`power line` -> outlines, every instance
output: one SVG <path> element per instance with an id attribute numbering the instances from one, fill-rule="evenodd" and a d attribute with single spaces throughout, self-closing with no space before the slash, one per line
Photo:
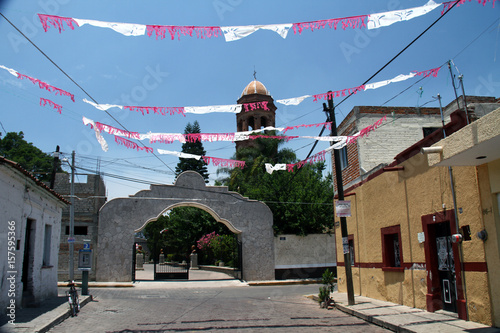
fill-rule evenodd
<path id="1" fill-rule="evenodd" d="M 366 84 L 377 75 L 397 58 L 404 52 L 414 43 L 429 30 L 439 21 L 452 9 L 460 2 L 456 1 L 445 13 L 438 17 L 434 22 L 415 38 L 397 54 L 365 81 L 362 85 Z M 353 91 L 351 93 L 338 103 L 337 102 L 336 108 L 351 96 L 353 95 Z"/>
<path id="2" fill-rule="evenodd" d="M 5 134 L 7 133 L 7 132 L 4 127 L 2 122 L 0 120 L 0 124 Z"/>

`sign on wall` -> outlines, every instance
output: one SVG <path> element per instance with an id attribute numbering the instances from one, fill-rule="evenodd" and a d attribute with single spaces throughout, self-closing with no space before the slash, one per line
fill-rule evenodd
<path id="1" fill-rule="evenodd" d="M 336 201 L 335 204 L 336 217 L 351 217 L 351 201 Z"/>

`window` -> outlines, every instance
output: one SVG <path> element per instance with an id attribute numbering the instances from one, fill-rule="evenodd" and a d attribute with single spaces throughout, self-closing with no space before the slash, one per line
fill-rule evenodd
<path id="1" fill-rule="evenodd" d="M 346 169 L 348 165 L 347 149 L 347 146 L 346 146 L 339 150 L 340 161 L 341 169 L 342 170 Z"/>
<path id="2" fill-rule="evenodd" d="M 88 235 L 88 227 L 86 226 L 74 226 L 74 235 Z M 67 236 L 68 234 L 69 236 L 69 226 L 66 226 L 65 232 Z"/>
<path id="3" fill-rule="evenodd" d="M 424 127 L 422 128 L 423 132 L 423 136 L 426 137 L 434 132 L 439 129 L 441 129 L 441 127 Z"/>
<path id="4" fill-rule="evenodd" d="M 401 238 L 400 225 L 388 227 L 381 229 L 382 244 L 383 264 L 383 270 L 388 271 L 404 271 L 403 262 L 403 258 L 401 248 Z"/>
<path id="5" fill-rule="evenodd" d="M 50 266 L 51 245 L 52 227 L 51 225 L 45 225 L 44 245 L 43 260 L 43 266 Z"/>

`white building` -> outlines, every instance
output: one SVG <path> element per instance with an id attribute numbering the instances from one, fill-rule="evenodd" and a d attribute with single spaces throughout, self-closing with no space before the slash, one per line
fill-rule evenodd
<path id="1" fill-rule="evenodd" d="M 0 229 L 0 269 L 2 280 L 0 284 L 0 306 L 2 314 L 6 312 L 11 320 L 10 314 L 15 314 L 15 308 L 40 305 L 45 299 L 57 295 L 57 284 L 58 252 L 60 240 L 62 209 L 70 203 L 16 163 L 0 156 L 0 214 L 1 218 Z"/>

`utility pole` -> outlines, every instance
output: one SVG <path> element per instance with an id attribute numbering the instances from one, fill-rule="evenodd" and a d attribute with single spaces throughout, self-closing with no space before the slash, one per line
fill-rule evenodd
<path id="1" fill-rule="evenodd" d="M 68 241 L 69 243 L 69 280 L 74 280 L 74 195 L 74 189 L 75 167 L 75 151 L 72 151 L 71 172 L 70 198 L 70 221 Z"/>
<path id="2" fill-rule="evenodd" d="M 344 217 L 340 217 L 341 231 L 344 256 L 344 261 L 346 280 L 347 287 L 348 305 L 354 305 L 355 303 L 353 285 L 352 277 L 351 260 L 350 252 L 348 242 L 348 234 L 346 218 Z M 344 199 L 344 195 L 342 173 L 340 162 L 340 153 L 338 149 L 333 149 L 336 177 L 338 200 L 343 201 Z M 331 97 L 328 101 L 328 109 L 325 103 L 323 103 L 323 108 L 327 115 L 327 121 L 331 121 L 331 136 L 337 136 L 337 131 L 333 100 Z"/>
<path id="3" fill-rule="evenodd" d="M 467 106 L 465 91 L 463 83 L 463 75 L 459 75 L 459 79 L 462 91 L 463 97 L 464 109 L 466 117 L 466 122 L 468 126 L 469 124 L 469 120 Z"/>
<path id="4" fill-rule="evenodd" d="M 451 77 L 452 83 L 457 104 L 457 110 L 460 110 L 459 98 L 457 94 L 456 89 L 457 89 L 455 85 L 454 77 L 451 66 L 451 60 L 447 60 L 449 61 L 447 62 Z M 469 120 L 466 103 L 465 98 L 465 91 L 464 91 L 462 79 L 463 79 L 462 75 L 460 75 L 459 78 L 460 81 L 462 86 L 463 96 L 464 110 L 466 118 L 466 123 L 469 124 Z"/>

